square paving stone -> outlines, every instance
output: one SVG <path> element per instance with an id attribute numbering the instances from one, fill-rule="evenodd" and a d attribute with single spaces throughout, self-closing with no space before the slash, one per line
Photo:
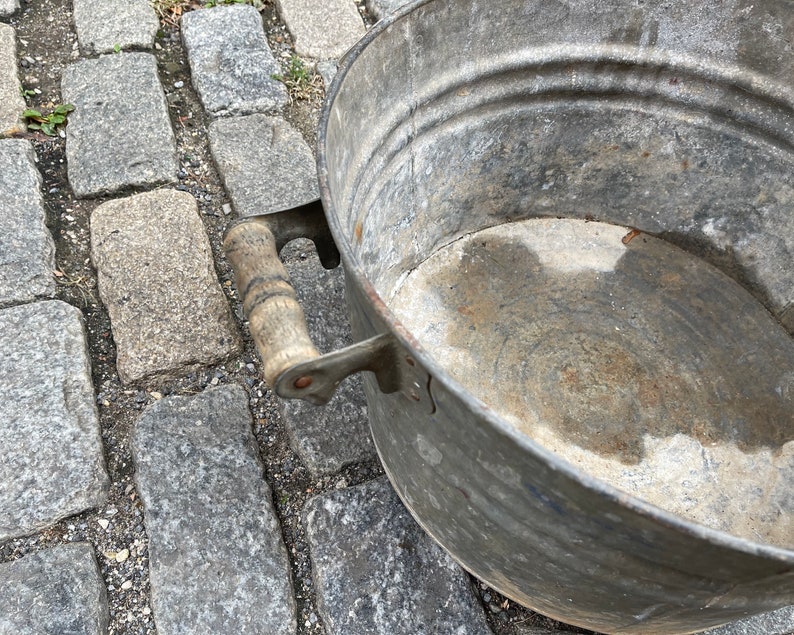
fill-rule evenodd
<path id="1" fill-rule="evenodd" d="M 304 511 L 304 520 L 310 549 L 319 608 L 328 635 L 415 635 L 420 634 L 491 635 L 481 607 L 475 597 L 467 574 L 421 530 L 402 504 L 386 479 L 382 477 L 366 484 L 332 492 L 310 499 Z"/>
<path id="2" fill-rule="evenodd" d="M 216 120 L 210 124 L 209 131 L 210 144 L 213 157 L 236 212 L 242 217 L 295 207 L 318 198 L 319 192 L 314 155 L 299 132 L 282 118 L 256 114 L 248 116 Z"/>
<path id="3" fill-rule="evenodd" d="M 125 189 L 146 187 L 176 181 L 178 166 L 175 140 L 162 87 L 159 80 L 155 57 L 147 53 L 119 53 L 80 61 L 64 69 L 62 80 L 62 95 L 64 102 L 74 104 L 75 110 L 70 114 L 67 129 L 66 151 L 69 182 L 77 197 L 88 197 L 115 193 Z"/>
<path id="4" fill-rule="evenodd" d="M 70 635 L 105 635 L 109 620 L 105 586 L 99 571 L 92 547 L 89 543 L 74 543 L 49 548 L 8 563 L 0 564 L 0 635 L 40 635 L 47 634 Z"/>
<path id="5" fill-rule="evenodd" d="M 21 115 L 26 106 L 21 93 L 21 86 L 17 74 L 16 40 L 14 28 L 5 24 L 0 24 L 0 137 L 26 131 L 26 127 L 22 121 Z M 0 17 L 7 16 L 19 8 L 19 3 L 7 0 L 0 0 Z"/>
<path id="6" fill-rule="evenodd" d="M 257 450 L 246 392 L 236 384 L 207 390 L 192 397 L 167 397 L 148 408 L 137 422 L 132 443 L 136 472 L 135 478 L 144 506 L 144 521 L 149 539 L 151 592 L 154 617 L 159 635 L 260 633 L 270 635 L 295 635 L 296 612 L 287 553 Z"/>
<path id="7" fill-rule="evenodd" d="M 335 59 L 340 57 L 358 41 L 367 32 L 364 23 L 353 0 L 325 0 L 321 2 L 314 0 L 276 0 L 276 5 L 280 16 L 295 40 L 295 50 L 300 55 L 321 59 Z"/>
<path id="8" fill-rule="evenodd" d="M 91 219 L 92 258 L 97 271 L 100 297 L 108 310 L 117 351 L 117 371 L 123 383 L 139 382 L 144 379 L 161 380 L 179 377 L 193 370 L 219 362 L 239 352 L 241 344 L 229 305 L 217 280 L 211 248 L 194 199 L 189 193 L 164 189 L 106 202 L 95 209 Z"/>
<path id="9" fill-rule="evenodd" d="M 73 15 L 79 43 L 82 49 L 88 53 L 112 53 L 117 46 L 124 50 L 131 47 L 152 48 L 155 36 L 160 26 L 154 10 L 147 0 L 73 0 Z"/>
<path id="10" fill-rule="evenodd" d="M 35 155 L 31 142 L 20 139 L 2 139 L 0 143 L 0 242 L 0 307 L 27 302 L 43 297 L 52 297 L 56 291 L 53 273 L 55 266 L 55 250 L 52 237 L 45 224 L 45 211 L 40 191 L 41 177 L 35 165 Z"/>
<path id="11" fill-rule="evenodd" d="M 109 483 L 105 468 L 99 425 L 80 310 L 60 301 L 46 301 L 0 310 L 0 349 L 3 353 L 0 374 L 1 397 L 0 402 L 0 541 L 38 531 L 63 518 L 103 504 L 106 499 Z"/>
<path id="12" fill-rule="evenodd" d="M 239 4 L 188 12 L 181 19 L 181 30 L 191 69 L 192 82 L 207 112 L 213 116 L 242 115 L 275 111 L 285 105 L 289 99 L 286 87 L 272 76 L 282 72 L 267 43 L 260 14 L 253 6 Z"/>

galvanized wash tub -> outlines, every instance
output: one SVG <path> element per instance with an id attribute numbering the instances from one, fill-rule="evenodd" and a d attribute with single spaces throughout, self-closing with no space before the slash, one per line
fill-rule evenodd
<path id="1" fill-rule="evenodd" d="M 377 25 L 343 60 L 322 117 L 318 161 L 325 221 L 319 206 L 248 220 L 231 229 L 226 241 L 269 381 L 281 395 L 323 403 L 345 375 L 364 369 L 373 438 L 395 489 L 421 525 L 467 569 L 516 601 L 559 620 L 608 633 L 689 633 L 794 602 L 794 182 L 794 5 L 788 0 L 718 1 L 437 0 L 415 3 Z M 345 267 L 351 324 L 358 345 L 320 357 L 311 344 L 275 251 L 298 234 L 312 237 L 329 267 L 340 253 Z"/>

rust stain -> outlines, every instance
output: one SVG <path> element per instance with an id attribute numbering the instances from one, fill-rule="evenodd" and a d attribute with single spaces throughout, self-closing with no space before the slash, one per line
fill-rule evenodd
<path id="1" fill-rule="evenodd" d="M 680 274 L 676 273 L 665 273 L 661 275 L 660 280 L 661 284 L 666 287 L 680 287 L 682 282 L 682 278 Z"/>
<path id="2" fill-rule="evenodd" d="M 681 167 L 684 171 L 689 169 L 690 165 L 689 161 L 688 159 L 684 159 L 681 163 Z"/>
<path id="3" fill-rule="evenodd" d="M 647 151 L 643 151 L 641 155 L 643 158 L 647 158 L 651 156 L 651 154 L 650 152 L 646 150 Z"/>
<path id="4" fill-rule="evenodd" d="M 355 223 L 354 233 L 357 244 L 361 244 L 363 233 L 363 224 L 360 220 Z"/>
<path id="5" fill-rule="evenodd" d="M 567 366 L 562 369 L 561 373 L 563 382 L 569 385 L 574 386 L 580 384 L 579 375 L 576 369 L 569 366 Z"/>
<path id="6" fill-rule="evenodd" d="M 466 305 L 462 305 L 457 307 L 457 311 L 461 314 L 470 317 L 474 315 L 474 311 L 470 306 Z"/>
<path id="7" fill-rule="evenodd" d="M 641 231 L 633 227 L 622 239 L 622 244 L 627 245 L 636 237 L 642 233 Z"/>

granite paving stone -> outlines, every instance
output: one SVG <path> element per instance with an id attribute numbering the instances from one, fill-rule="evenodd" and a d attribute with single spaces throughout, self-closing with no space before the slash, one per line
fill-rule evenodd
<path id="1" fill-rule="evenodd" d="M 0 565 L 0 635 L 40 635 L 44 634 L 75 635 L 105 635 L 109 621 L 107 601 L 104 583 L 100 574 L 91 544 L 84 542 L 52 547 Z"/>
<path id="2" fill-rule="evenodd" d="M 337 73 L 337 62 L 334 60 L 326 60 L 324 61 L 318 62 L 316 68 L 322 79 L 324 87 L 327 92 Z"/>
<path id="3" fill-rule="evenodd" d="M 211 249 L 193 195 L 165 188 L 103 203 L 93 211 L 91 222 L 92 259 L 97 270 L 100 297 L 107 307 L 117 348 L 117 370 L 122 382 L 133 383 L 147 378 L 160 380 L 181 376 L 192 370 L 224 360 L 240 350 L 240 341 L 230 308 L 217 280 Z"/>
<path id="4" fill-rule="evenodd" d="M 214 120 L 209 127 L 209 136 L 212 155 L 236 212 L 241 217 L 270 212 L 297 206 L 319 197 L 315 159 L 311 150 L 299 132 L 282 118 L 256 114 L 248 116 Z"/>
<path id="5" fill-rule="evenodd" d="M 144 507 L 144 522 L 149 538 L 150 570 L 153 615 L 160 635 L 203 633 L 218 635 L 248 633 L 283 635 L 296 633 L 296 608 L 286 550 L 252 432 L 252 422 L 245 390 L 230 384 L 187 397 L 167 397 L 148 408 L 137 422 L 132 444 L 137 483 Z"/>
<path id="6" fill-rule="evenodd" d="M 146 187 L 175 181 L 178 169 L 175 140 L 162 87 L 159 80 L 155 57 L 148 53 L 119 53 L 76 62 L 65 69 L 62 78 L 62 99 L 76 107 L 70 115 L 67 130 L 66 152 L 69 182 L 77 197 L 86 197 L 116 193 L 125 189 Z"/>
<path id="7" fill-rule="evenodd" d="M 0 144 L 0 208 L 4 212 L 0 216 L 0 307 L 27 302 L 43 297 L 53 297 L 55 290 L 53 271 L 55 267 L 55 249 L 53 239 L 45 224 L 45 210 L 40 189 L 42 181 L 41 176 L 35 164 L 35 154 L 31 142 L 20 139 L 1 139 Z"/>
<path id="8" fill-rule="evenodd" d="M 377 19 L 380 19 L 391 13 L 395 12 L 399 8 L 408 3 L 409 0 L 366 0 L 366 6 L 371 15 Z"/>
<path id="9" fill-rule="evenodd" d="M 340 57 L 358 41 L 366 33 L 366 28 L 353 0 L 325 0 L 321 3 L 314 0 L 275 0 L 279 14 L 293 37 L 296 52 L 300 55 L 320 59 L 336 59 Z"/>
<path id="10" fill-rule="evenodd" d="M 0 384 L 3 388 L 0 404 L 0 541 L 40 530 L 58 520 L 100 505 L 106 500 L 109 482 L 105 467 L 90 367 L 80 311 L 64 302 L 53 300 L 0 309 L 0 346 L 3 362 L 0 366 Z"/>
<path id="11" fill-rule="evenodd" d="M 443 633 L 447 635 L 491 635 L 481 607 L 476 600 L 468 577 L 457 564 L 420 529 L 399 500 L 384 476 L 368 483 L 318 496 L 308 502 L 304 511 L 304 519 L 311 556 L 319 607 L 328 635 L 410 635 Z"/>
<path id="12" fill-rule="evenodd" d="M 349 464 L 375 458 L 376 454 L 369 430 L 366 402 L 363 393 L 360 376 L 354 375 L 343 382 L 330 402 L 320 408 L 301 400 L 282 400 L 282 412 L 291 447 L 315 476 L 334 473 Z M 324 270 L 311 242 L 305 239 L 288 244 L 282 252 L 288 271 L 305 314 L 311 338 L 320 351 L 328 352 L 342 348 L 352 343 L 346 310 L 344 274 L 341 266 L 333 270 Z"/>
<path id="13" fill-rule="evenodd" d="M 707 631 L 702 635 L 791 635 L 794 631 L 794 606 L 785 608 L 755 616 Z"/>
<path id="14" fill-rule="evenodd" d="M 238 4 L 188 12 L 181 19 L 181 30 L 191 70 L 192 82 L 207 112 L 213 116 L 243 115 L 276 111 L 287 103 L 289 99 L 285 85 L 272 77 L 282 72 L 267 43 L 260 14 L 253 6 Z"/>
<path id="15" fill-rule="evenodd" d="M 16 37 L 15 28 L 5 24 L 0 24 L 0 137 L 6 136 L 25 131 L 26 128 L 20 117 L 26 106 L 21 93 L 21 85 L 17 74 Z M 14 6 L 19 7 L 18 2 L 10 2 L 6 0 L 0 0 L 0 16 L 7 16 L 14 12 L 9 8 Z"/>
<path id="16" fill-rule="evenodd" d="M 11 16 L 21 8 L 19 0 L 0 0 L 0 18 L 6 18 Z"/>
<path id="17" fill-rule="evenodd" d="M 147 0 L 73 0 L 73 16 L 79 43 L 82 50 L 87 53 L 107 53 L 114 52 L 115 48 L 127 49 L 132 47 L 143 48 L 152 48 L 155 36 L 160 26 L 154 10 Z"/>

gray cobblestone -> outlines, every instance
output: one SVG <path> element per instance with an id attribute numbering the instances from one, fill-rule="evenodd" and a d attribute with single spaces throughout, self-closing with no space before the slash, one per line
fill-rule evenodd
<path id="1" fill-rule="evenodd" d="M 475 598 L 467 574 L 420 529 L 399 500 L 386 479 L 382 477 L 369 483 L 319 496 L 306 503 L 305 521 L 321 613 L 328 635 L 415 635 L 419 633 L 441 633 L 459 635 L 491 635 L 482 611 Z"/>
<path id="2" fill-rule="evenodd" d="M 17 66 L 15 32 L 14 28 L 5 24 L 0 24 L 0 136 L 6 136 L 20 132 L 24 132 L 25 127 L 21 119 L 21 115 L 25 108 L 25 102 L 21 95 L 21 86 L 17 74 Z M 18 2 L 9 2 L 9 0 L 0 0 L 0 16 L 13 14 L 13 10 L 5 14 L 3 10 L 13 6 L 19 7 Z"/>
<path id="3" fill-rule="evenodd" d="M 4 309 L 0 313 L 0 348 L 3 352 L 3 362 L 0 366 L 0 385 L 3 389 L 0 405 L 0 540 L 28 534 L 41 529 L 60 519 L 102 504 L 107 495 L 108 479 L 105 469 L 89 363 L 80 313 L 77 309 L 59 301 L 48 301 Z"/>
<path id="4" fill-rule="evenodd" d="M 78 62 L 64 69 L 62 81 L 63 100 L 76 106 L 69 118 L 66 148 L 69 182 L 78 198 L 116 193 L 124 189 L 155 185 L 175 181 L 178 168 L 175 141 L 169 118 L 164 94 L 158 78 L 156 60 L 149 53 L 119 53 Z"/>
<path id="5" fill-rule="evenodd" d="M 197 368 L 221 361 L 239 351 L 240 343 L 230 310 L 216 277 L 210 246 L 193 197 L 187 193 L 164 189 L 104 203 L 93 212 L 91 222 L 92 257 L 98 272 L 100 296 L 107 307 L 117 348 L 117 370 L 122 381 L 132 383 L 148 378 L 173 378 Z"/>
<path id="6" fill-rule="evenodd" d="M 276 5 L 281 16 L 295 41 L 295 50 L 300 55 L 321 59 L 338 59 L 367 32 L 353 0 L 326 0 L 319 2 L 312 0 L 276 0 Z"/>
<path id="7" fill-rule="evenodd" d="M 55 249 L 52 237 L 45 224 L 45 211 L 40 191 L 41 177 L 35 164 L 35 155 L 30 141 L 19 139 L 2 139 L 0 143 L 0 219 L 0 307 L 26 302 L 43 297 L 51 297 L 55 291 L 53 272 L 55 268 Z"/>
<path id="8" fill-rule="evenodd" d="M 147 0 L 73 0 L 73 14 L 80 47 L 88 53 L 112 53 L 116 47 L 127 49 L 132 47 L 151 48 L 160 23 L 153 9 Z"/>
<path id="9" fill-rule="evenodd" d="M 250 116 L 215 120 L 209 127 L 210 144 L 213 157 L 237 213 L 241 217 L 269 212 L 296 206 L 318 198 L 319 194 L 315 161 L 312 152 L 301 135 L 282 118 L 256 114 Z M 256 143 L 251 143 L 250 139 L 256 139 Z"/>
<path id="10" fill-rule="evenodd" d="M 107 598 L 103 581 L 100 575 L 91 545 L 87 543 L 76 543 L 51 548 L 29 555 L 18 560 L 0 565 L 0 632 L 4 635 L 40 635 L 44 634 L 83 635 L 103 635 L 107 632 L 108 620 Z"/>
<path id="11" fill-rule="evenodd" d="M 317 72 L 321 75 L 326 92 L 327 91 L 336 75 L 337 71 L 337 64 L 335 60 L 327 60 L 317 63 Z"/>
<path id="12" fill-rule="evenodd" d="M 702 635 L 791 635 L 794 631 L 794 606 L 786 608 L 745 619 L 714 629 L 707 631 Z"/>
<path id="13" fill-rule="evenodd" d="M 366 6 L 368 10 L 376 19 L 380 19 L 391 13 L 408 3 L 408 0 L 366 0 Z"/>
<path id="14" fill-rule="evenodd" d="M 289 98 L 285 85 L 271 77 L 280 71 L 266 40 L 259 12 L 251 5 L 234 5 L 189 12 L 181 18 L 182 36 L 190 61 L 192 82 L 207 112 L 214 116 L 238 115 L 271 112 L 285 105 Z"/>
<path id="15" fill-rule="evenodd" d="M 256 448 L 245 391 L 236 386 L 224 386 L 190 397 L 168 397 L 151 406 L 137 422 L 133 445 L 137 482 L 145 508 L 145 523 L 150 539 L 150 570 L 154 617 L 160 634 L 209 633 L 216 635 L 247 633 L 291 634 L 296 631 L 295 606 L 286 551 Z"/>

